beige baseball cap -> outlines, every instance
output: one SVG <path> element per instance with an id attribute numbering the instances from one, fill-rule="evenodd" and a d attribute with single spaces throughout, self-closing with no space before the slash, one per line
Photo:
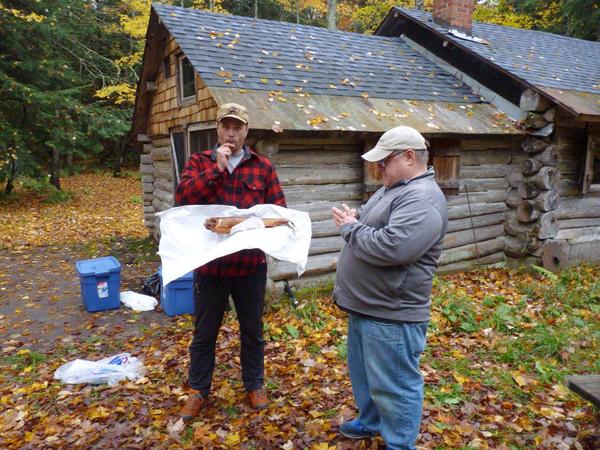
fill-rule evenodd
<path id="1" fill-rule="evenodd" d="M 227 103 L 219 106 L 217 113 L 217 122 L 225 118 L 229 117 L 234 118 L 241 121 L 248 125 L 249 119 L 247 108 L 241 105 L 234 103 Z"/>
<path id="2" fill-rule="evenodd" d="M 362 155 L 362 158 L 369 162 L 377 162 L 383 160 L 395 151 L 399 151 L 408 149 L 419 150 L 428 149 L 427 144 L 425 139 L 418 131 L 413 128 L 405 126 L 399 126 L 389 130 L 382 135 L 374 148 Z"/>

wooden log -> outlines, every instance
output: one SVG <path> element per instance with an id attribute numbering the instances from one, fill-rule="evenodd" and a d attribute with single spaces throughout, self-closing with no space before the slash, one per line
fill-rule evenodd
<path id="1" fill-rule="evenodd" d="M 154 185 L 155 188 L 160 190 L 174 194 L 175 191 L 173 182 L 165 180 L 162 180 L 158 179 L 160 180 L 155 180 Z"/>
<path id="2" fill-rule="evenodd" d="M 145 144 L 150 143 L 152 142 L 150 138 L 145 134 L 141 133 L 139 133 L 136 135 L 136 139 L 137 143 L 141 143 Z"/>
<path id="3" fill-rule="evenodd" d="M 516 171 L 509 172 L 507 175 L 507 181 L 509 186 L 513 188 L 518 188 L 521 184 L 523 180 L 523 175 L 521 171 L 519 170 L 514 170 Z"/>
<path id="4" fill-rule="evenodd" d="M 535 206 L 542 211 L 550 211 L 554 210 L 558 207 L 560 198 L 556 190 L 544 190 L 546 191 L 541 191 L 539 195 L 533 199 Z"/>
<path id="5" fill-rule="evenodd" d="M 505 202 L 499 202 L 495 203 L 479 203 L 468 205 L 460 205 L 449 208 L 448 215 L 449 220 L 466 218 L 470 216 L 475 216 L 498 213 L 506 211 L 507 207 Z"/>
<path id="6" fill-rule="evenodd" d="M 507 205 L 511 207 L 512 208 L 516 208 L 520 205 L 523 200 L 523 198 L 518 189 L 509 189 L 508 192 L 506 201 Z"/>
<path id="7" fill-rule="evenodd" d="M 174 197 L 172 193 L 163 191 L 157 188 L 154 192 L 154 197 L 160 200 L 169 204 L 169 208 L 170 207 L 174 204 Z"/>
<path id="8" fill-rule="evenodd" d="M 302 276 L 299 278 L 293 278 L 288 280 L 288 284 L 294 289 L 316 288 L 320 287 L 327 288 L 333 285 L 335 281 L 335 272 L 314 276 Z M 270 282 L 272 283 L 267 282 L 267 298 L 271 298 L 275 301 L 279 301 L 285 297 L 284 288 L 284 281 Z"/>
<path id="9" fill-rule="evenodd" d="M 463 192 L 458 195 L 449 197 L 447 200 L 448 207 L 450 208 L 455 206 L 462 205 L 469 203 L 473 204 L 478 203 L 494 203 L 506 201 L 507 194 L 506 189 L 502 189 L 498 190 L 490 190 L 482 192 L 476 192 L 467 194 Z"/>
<path id="10" fill-rule="evenodd" d="M 473 259 L 439 266 L 437 273 L 440 274 L 445 274 L 455 272 L 461 272 L 478 269 L 484 267 L 488 268 L 497 266 L 500 267 L 504 265 L 505 255 L 503 251 L 500 251 L 495 253 L 485 256 L 479 258 L 479 260 Z"/>
<path id="11" fill-rule="evenodd" d="M 300 165 L 325 166 L 331 167 L 331 165 L 343 164 L 360 166 L 361 160 L 359 150 L 327 151 L 322 150 L 320 146 L 314 146 L 318 149 L 313 150 L 293 151 L 284 151 L 281 143 L 279 152 L 270 159 L 278 168 L 280 164 Z"/>
<path id="12" fill-rule="evenodd" d="M 151 204 L 151 203 L 153 199 L 154 198 L 153 193 L 144 193 L 142 197 L 144 204 Z"/>
<path id="13" fill-rule="evenodd" d="M 361 200 L 362 196 L 362 183 L 353 183 L 351 184 L 339 184 L 317 185 L 302 185 L 284 186 L 284 191 L 287 201 L 291 203 L 308 203 L 316 199 L 330 201 Z"/>
<path id="14" fill-rule="evenodd" d="M 508 166 L 503 164 L 484 164 L 479 166 L 461 166 L 460 173 L 461 177 L 466 179 L 499 178 L 505 178 L 507 174 L 508 170 Z"/>
<path id="15" fill-rule="evenodd" d="M 555 239 L 549 239 L 543 249 L 542 258 L 543 266 L 551 270 L 560 270 L 566 267 L 584 262 L 593 263 L 600 262 L 600 226 L 590 231 L 585 234 L 581 234 L 581 229 L 575 230 L 561 230 Z"/>
<path id="16" fill-rule="evenodd" d="M 153 162 L 152 158 L 150 154 L 141 154 L 140 157 L 140 164 L 144 165 L 149 164 L 151 165 Z"/>
<path id="17" fill-rule="evenodd" d="M 533 229 L 533 224 L 525 224 L 519 221 L 515 212 L 506 215 L 506 220 L 504 224 L 504 229 L 506 234 L 510 236 L 515 237 L 524 242 L 530 240 L 531 236 L 536 234 Z"/>
<path id="18" fill-rule="evenodd" d="M 142 175 L 141 178 L 141 180 L 143 183 L 152 184 L 155 180 L 153 175 Z"/>
<path id="19" fill-rule="evenodd" d="M 142 150 L 144 154 L 149 154 L 154 147 L 151 143 L 147 143 L 142 145 Z"/>
<path id="20" fill-rule="evenodd" d="M 541 215 L 541 211 L 537 209 L 533 203 L 533 202 L 526 200 L 521 203 L 517 209 L 517 217 L 520 222 L 527 223 L 533 222 L 537 220 Z"/>
<path id="21" fill-rule="evenodd" d="M 547 212 L 541 215 L 539 223 L 539 229 L 538 236 L 541 240 L 555 238 L 559 232 L 559 223 L 555 216 L 552 212 Z"/>
<path id="22" fill-rule="evenodd" d="M 155 199 L 151 202 L 153 207 L 156 212 L 165 211 L 171 208 L 172 204 L 169 203 L 161 200 L 157 198 L 153 198 Z"/>
<path id="23" fill-rule="evenodd" d="M 172 157 L 172 151 L 170 147 L 158 147 L 152 149 L 151 154 L 153 161 L 171 161 Z"/>
<path id="24" fill-rule="evenodd" d="M 154 215 L 154 208 L 151 206 L 153 205 L 144 205 L 143 207 L 143 211 L 145 215 L 151 214 Z"/>
<path id="25" fill-rule="evenodd" d="M 464 166 L 479 166 L 483 164 L 508 164 L 510 161 L 510 146 L 508 143 L 505 150 L 469 150 L 461 151 L 461 171 Z"/>
<path id="26" fill-rule="evenodd" d="M 145 87 L 146 85 L 146 92 L 155 92 L 157 89 L 157 84 L 153 81 L 146 81 Z"/>
<path id="27" fill-rule="evenodd" d="M 527 254 L 527 242 L 511 236 L 503 236 L 504 244 L 504 251 L 506 255 L 514 258 L 518 258 Z"/>
<path id="28" fill-rule="evenodd" d="M 543 151 L 534 155 L 533 158 L 537 161 L 539 161 L 542 165 L 555 166 L 559 163 L 559 155 L 555 145 L 551 144 L 546 147 Z"/>
<path id="29" fill-rule="evenodd" d="M 140 174 L 144 175 L 145 174 L 152 174 L 153 170 L 153 165 L 151 164 L 140 164 Z"/>
<path id="30" fill-rule="evenodd" d="M 277 172 L 280 182 L 284 185 L 313 184 L 356 183 L 361 182 L 362 178 L 362 171 L 360 165 L 350 165 L 336 164 L 335 169 L 330 166 L 317 167 L 312 165 L 292 166 L 286 164 L 282 164 L 277 167 Z"/>
<path id="31" fill-rule="evenodd" d="M 230 234 L 233 227 L 247 220 L 249 217 L 237 216 L 231 216 L 227 217 L 221 216 L 219 217 L 210 217 L 205 220 L 204 225 L 206 229 L 218 234 Z M 284 218 L 261 218 L 265 228 L 269 228 L 286 225 L 288 224 L 289 220 Z"/>
<path id="32" fill-rule="evenodd" d="M 476 179 L 470 179 L 462 178 L 460 181 L 460 191 L 467 189 L 469 193 L 473 192 L 477 192 L 489 190 L 500 190 L 508 188 L 508 181 L 504 178 L 498 178 Z"/>
<path id="33" fill-rule="evenodd" d="M 476 242 L 481 242 L 504 235 L 504 229 L 503 225 L 499 224 L 480 228 L 469 229 L 455 232 L 447 233 L 443 242 L 443 248 L 448 249 L 462 246 Z"/>
<path id="34" fill-rule="evenodd" d="M 474 244 L 469 244 L 459 247 L 448 249 L 443 251 L 438 262 L 439 265 L 445 265 L 462 261 L 475 259 L 478 253 L 480 258 L 504 249 L 504 243 L 501 238 L 495 238 L 490 240 L 481 242 L 476 245 Z"/>
<path id="35" fill-rule="evenodd" d="M 570 219 L 563 219 L 558 221 L 560 230 L 569 229 L 580 228 L 593 227 L 600 226 L 600 217 L 596 218 L 592 218 Z"/>
<path id="36" fill-rule="evenodd" d="M 338 202 L 322 201 L 317 200 L 309 203 L 298 203 L 288 202 L 288 207 L 298 210 L 308 212 L 311 220 L 316 221 L 324 220 L 332 218 L 332 206 L 340 207 L 341 203 L 345 203 L 352 209 L 356 209 L 360 207 L 361 203 L 360 201 L 340 201 Z"/>
<path id="37" fill-rule="evenodd" d="M 522 144 L 522 148 L 525 152 L 530 153 L 538 153 L 544 150 L 550 143 L 548 139 L 529 135 L 524 140 Z"/>
<path id="38" fill-rule="evenodd" d="M 600 218 L 600 197 L 592 197 L 588 198 L 561 198 L 560 206 L 554 211 L 557 219 L 593 218 Z"/>
<path id="39" fill-rule="evenodd" d="M 551 189 L 555 186 L 559 173 L 557 167 L 545 166 L 540 169 L 538 173 L 524 179 L 525 181 L 533 183 L 536 186 L 542 189 Z"/>
<path id="40" fill-rule="evenodd" d="M 342 249 L 345 244 L 344 239 L 338 235 L 336 236 L 320 237 L 312 239 L 310 244 L 309 255 L 314 255 L 318 254 L 338 252 Z"/>
<path id="41" fill-rule="evenodd" d="M 531 199 L 536 197 L 542 191 L 535 184 L 529 181 L 523 181 L 518 188 L 518 192 L 521 198 L 526 199 Z"/>
<path id="42" fill-rule="evenodd" d="M 142 188 L 143 188 L 144 196 L 145 199 L 146 195 L 147 194 L 151 196 L 154 191 L 154 184 L 152 183 L 143 183 Z"/>
<path id="43" fill-rule="evenodd" d="M 173 181 L 174 175 L 172 170 L 171 169 L 167 169 L 156 167 L 155 166 L 153 173 L 155 179 L 161 179 L 166 180 Z"/>
<path id="44" fill-rule="evenodd" d="M 552 104 L 544 97 L 537 92 L 532 89 L 526 89 L 521 95 L 519 105 L 521 110 L 529 112 L 529 111 L 540 112 L 547 110 Z"/>
<path id="45" fill-rule="evenodd" d="M 335 272 L 339 253 L 335 252 L 336 253 L 331 253 L 309 256 L 305 271 L 303 276 L 312 276 L 331 272 Z M 272 265 L 269 266 L 269 278 L 274 281 L 297 278 L 296 264 L 283 261 L 274 261 Z"/>
<path id="46" fill-rule="evenodd" d="M 505 213 L 501 212 L 497 213 L 463 218 L 459 219 L 449 220 L 447 232 L 450 233 L 458 231 L 500 224 L 504 222 Z"/>
<path id="47" fill-rule="evenodd" d="M 544 115 L 533 112 L 529 112 L 525 118 L 522 122 L 523 126 L 528 129 L 541 129 L 549 123 L 545 120 Z"/>
<path id="48" fill-rule="evenodd" d="M 537 173 L 543 166 L 542 162 L 532 158 L 529 158 L 524 160 L 521 164 L 521 170 L 524 175 L 531 175 Z"/>
<path id="49" fill-rule="evenodd" d="M 543 115 L 544 120 L 545 120 L 548 122 L 554 122 L 555 120 L 556 112 L 556 108 L 550 108 L 544 112 Z"/>
<path id="50" fill-rule="evenodd" d="M 256 144 L 256 149 L 258 153 L 265 156 L 271 160 L 279 151 L 279 141 L 275 140 L 269 140 L 271 139 L 264 140 L 260 139 Z"/>
<path id="51" fill-rule="evenodd" d="M 331 218 L 320 221 L 314 221 L 311 223 L 312 235 L 314 237 L 319 237 L 339 235 L 338 229 L 335 225 L 332 218 Z"/>

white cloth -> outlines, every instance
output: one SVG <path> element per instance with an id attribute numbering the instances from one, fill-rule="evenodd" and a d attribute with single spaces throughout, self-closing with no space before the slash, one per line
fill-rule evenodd
<path id="1" fill-rule="evenodd" d="M 148 311 L 153 310 L 158 303 L 154 297 L 138 293 L 131 291 L 124 291 L 120 293 L 120 301 L 126 306 L 136 311 Z"/>
<path id="2" fill-rule="evenodd" d="M 191 205 L 173 208 L 159 213 L 161 236 L 158 253 L 161 257 L 163 286 L 193 270 L 215 259 L 241 250 L 257 248 L 276 259 L 296 263 L 298 276 L 304 272 L 308 257 L 311 237 L 311 223 L 308 213 L 271 204 L 261 204 L 248 209 L 238 209 L 232 206 L 222 205 Z M 248 216 L 249 219 L 235 226 L 229 235 L 217 234 L 205 228 L 204 223 L 207 218 L 219 216 Z M 259 218 L 287 218 L 292 224 L 266 228 Z"/>

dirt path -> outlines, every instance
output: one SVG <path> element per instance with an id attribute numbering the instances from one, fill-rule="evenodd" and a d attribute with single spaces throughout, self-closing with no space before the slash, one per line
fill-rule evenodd
<path id="1" fill-rule="evenodd" d="M 5 347 L 23 347 L 45 353 L 51 352 L 57 342 L 76 346 L 94 340 L 100 341 L 109 336 L 113 344 L 137 334 L 145 327 L 164 326 L 177 320 L 167 316 L 159 307 L 154 311 L 137 313 L 122 305 L 119 309 L 90 313 L 86 311 L 81 298 L 79 276 L 75 268 L 76 261 L 90 257 L 90 246 L 37 247 L 23 250 L 0 250 L 0 307 L 0 338 Z M 101 255 L 114 255 L 121 262 L 121 291 L 130 290 L 141 293 L 141 279 L 153 273 L 159 264 L 157 255 L 150 261 L 141 263 L 126 249 L 128 241 L 118 241 L 98 246 Z"/>

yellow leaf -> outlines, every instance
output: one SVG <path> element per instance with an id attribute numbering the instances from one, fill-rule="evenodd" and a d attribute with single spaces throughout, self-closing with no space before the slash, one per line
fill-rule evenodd
<path id="1" fill-rule="evenodd" d="M 515 371 L 511 373 L 514 380 L 519 387 L 521 387 L 527 384 L 527 380 L 523 377 L 523 375 L 518 372 Z"/>
<path id="2" fill-rule="evenodd" d="M 261 83 L 266 84 L 270 81 L 266 78 L 262 78 L 260 79 Z"/>
<path id="3" fill-rule="evenodd" d="M 235 446 L 239 444 L 241 440 L 240 437 L 239 432 L 235 432 L 237 433 L 227 435 L 225 439 L 225 444 L 229 446 Z"/>

